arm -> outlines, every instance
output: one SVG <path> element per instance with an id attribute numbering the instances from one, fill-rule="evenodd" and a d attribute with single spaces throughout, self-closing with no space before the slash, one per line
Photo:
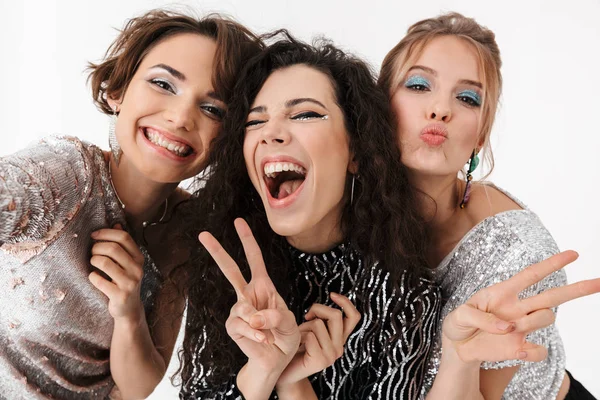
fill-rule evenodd
<path id="1" fill-rule="evenodd" d="M 470 396 L 487 399 L 501 397 L 507 383 L 515 373 L 515 367 L 505 371 L 497 372 L 489 386 L 477 388 L 480 382 L 485 382 L 490 376 L 478 377 L 479 371 L 472 367 L 470 371 L 463 366 L 481 364 L 484 360 L 495 363 L 510 360 L 537 362 L 544 360 L 547 356 L 547 349 L 542 345 L 529 341 L 530 333 L 552 325 L 555 319 L 552 309 L 565 302 L 600 291 L 600 278 L 564 286 L 556 287 L 530 297 L 523 298 L 521 293 L 576 259 L 578 254 L 571 252 L 564 252 L 524 269 L 513 277 L 479 291 L 464 304 L 450 313 L 444 320 L 443 333 L 443 342 L 444 352 L 451 354 L 453 350 L 457 357 L 447 357 L 440 369 L 428 399 L 441 398 L 448 398 L 444 393 L 453 393 L 459 398 Z M 457 371 L 461 371 L 469 384 L 467 388 L 456 387 Z M 467 393 L 458 394 L 461 389 Z"/>
<path id="2" fill-rule="evenodd" d="M 90 166 L 92 162 L 82 143 L 75 138 L 48 138 L 33 146 L 12 155 L 0 158 L 0 246 L 28 242 L 27 247 L 35 253 L 35 249 L 42 246 L 61 232 L 62 228 L 69 222 L 81 207 L 82 199 L 87 198 L 91 190 L 91 181 Z"/>
<path id="3" fill-rule="evenodd" d="M 102 229 L 92 234 L 97 241 L 92 248 L 91 263 L 109 276 L 111 280 L 107 280 L 94 271 L 90 275 L 90 281 L 109 298 L 109 311 L 114 319 L 114 325 L 110 353 L 111 374 L 124 399 L 135 399 L 144 398 L 151 394 L 165 374 L 179 329 L 185 302 L 171 283 L 166 283 L 159 293 L 155 309 L 157 323 L 152 330 L 152 335 L 147 323 L 140 295 L 140 289 L 143 272 L 144 257 L 130 235 L 120 229 Z"/>

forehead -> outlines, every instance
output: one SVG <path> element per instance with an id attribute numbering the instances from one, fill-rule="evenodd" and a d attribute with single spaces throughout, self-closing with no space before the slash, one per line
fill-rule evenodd
<path id="1" fill-rule="evenodd" d="M 181 72 L 188 77 L 192 77 L 195 75 L 208 73 L 208 80 L 211 77 L 215 53 L 217 48 L 216 43 L 210 38 L 199 34 L 189 33 L 183 33 L 168 37 L 158 42 L 155 46 L 151 48 L 142 61 L 140 65 L 140 69 L 149 68 L 158 64 L 166 64 Z"/>
<path id="2" fill-rule="evenodd" d="M 335 102 L 333 87 L 329 78 L 326 74 L 306 65 L 295 65 L 275 71 L 269 76 L 260 90 L 252 106 L 265 105 L 275 105 L 283 103 L 290 99 L 301 98 L 314 98 L 328 105 Z"/>
<path id="3" fill-rule="evenodd" d="M 422 52 L 414 64 L 425 66 L 434 69 L 440 76 L 455 79 L 466 79 L 476 81 L 481 81 L 479 71 L 480 68 L 477 53 L 473 45 L 469 43 L 464 39 L 454 36 L 443 36 L 432 39 L 425 47 Z"/>

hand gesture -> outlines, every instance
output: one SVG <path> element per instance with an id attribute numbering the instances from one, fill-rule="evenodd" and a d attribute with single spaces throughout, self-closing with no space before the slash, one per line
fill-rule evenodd
<path id="1" fill-rule="evenodd" d="M 331 293 L 331 298 L 334 303 L 340 306 L 341 310 L 315 303 L 305 315 L 306 322 L 302 323 L 299 328 L 302 336 L 301 344 L 298 351 L 277 382 L 278 393 L 288 385 L 294 384 L 305 378 L 330 366 L 343 355 L 346 341 L 362 317 L 357 309 L 347 297 L 336 293 Z"/>
<path id="2" fill-rule="evenodd" d="M 229 335 L 249 359 L 248 363 L 263 371 L 271 371 L 278 377 L 296 353 L 300 342 L 300 332 L 294 316 L 278 293 L 267 273 L 259 246 L 255 240 L 249 227 L 243 219 L 237 218 L 234 224 L 243 246 L 252 275 L 250 282 L 246 282 L 238 266 L 215 238 L 209 232 L 202 232 L 199 236 L 200 241 L 210 254 L 235 290 L 237 297 L 237 301 L 232 308 L 225 327 Z"/>
<path id="3" fill-rule="evenodd" d="M 141 281 L 143 277 L 143 271 L 144 257 L 134 240 L 120 225 L 115 225 L 114 229 L 101 229 L 92 233 L 91 237 L 97 241 L 92 248 L 92 255 L 90 263 L 108 276 L 111 281 L 103 277 L 96 271 L 89 274 L 89 279 L 93 285 L 105 294 L 109 299 L 109 311 L 114 319 L 126 318 L 137 322 L 144 314 L 140 293 Z"/>
<path id="4" fill-rule="evenodd" d="M 600 279 L 582 281 L 565 286 L 550 289 L 544 292 L 525 299 L 520 299 L 519 294 L 528 287 L 539 282 L 547 276 L 576 260 L 578 256 L 575 251 L 565 251 L 528 267 L 506 281 L 493 285 L 478 292 L 465 303 L 453 311 L 445 318 L 443 326 L 443 338 L 444 346 L 451 345 L 461 359 L 466 362 L 477 361 L 501 361 L 515 359 L 530 361 L 542 361 L 547 355 L 547 348 L 526 341 L 526 334 L 553 324 L 555 317 L 552 308 L 574 299 L 596 293 L 600 291 Z"/>

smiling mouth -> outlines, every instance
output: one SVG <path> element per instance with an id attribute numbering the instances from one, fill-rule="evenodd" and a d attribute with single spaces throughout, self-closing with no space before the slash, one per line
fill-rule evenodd
<path id="1" fill-rule="evenodd" d="M 273 162 L 264 164 L 264 180 L 271 196 L 275 199 L 282 200 L 296 192 L 306 179 L 306 169 L 297 164 L 289 162 Z"/>
<path id="2" fill-rule="evenodd" d="M 167 139 L 166 137 L 159 132 L 151 128 L 142 128 L 144 134 L 147 139 L 152 143 L 167 150 L 173 154 L 179 157 L 186 157 L 190 156 L 194 152 L 193 148 L 183 143 Z"/>

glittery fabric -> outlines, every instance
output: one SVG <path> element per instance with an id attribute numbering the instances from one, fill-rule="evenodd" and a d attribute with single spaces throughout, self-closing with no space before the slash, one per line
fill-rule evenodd
<path id="1" fill-rule="evenodd" d="M 343 356 L 330 367 L 310 377 L 312 385 L 319 399 L 416 399 L 420 392 L 440 305 L 439 291 L 428 282 L 424 281 L 416 288 L 408 288 L 403 275 L 400 284 L 400 293 L 392 289 L 388 274 L 375 265 L 365 265 L 360 255 L 347 245 L 341 245 L 323 254 L 307 254 L 292 248 L 291 252 L 294 268 L 292 277 L 293 287 L 299 288 L 290 302 L 290 309 L 295 313 L 298 324 L 304 322 L 304 315 L 314 303 L 337 307 L 329 298 L 331 291 L 349 296 L 361 313 L 362 319 L 347 341 Z M 182 393 L 181 399 L 242 399 L 235 385 L 235 376 L 228 383 L 219 388 L 208 388 L 200 382 L 188 394 Z M 398 340 L 393 346 L 386 346 L 389 339 L 398 334 Z M 414 316 L 422 310 L 422 317 L 416 320 Z M 397 322 L 398 329 L 392 324 L 393 319 Z M 275 393 L 272 398 L 277 399 Z"/>
<path id="2" fill-rule="evenodd" d="M 0 158 L 0 305 L 0 399 L 15 400 L 28 399 L 106 399 L 114 386 L 109 370 L 109 351 L 114 321 L 108 312 L 106 296 L 89 283 L 88 276 L 93 268 L 89 263 L 92 231 L 126 222 L 109 183 L 106 163 L 100 149 L 73 138 L 46 138 L 35 145 L 10 156 Z M 146 257 L 142 295 L 148 317 L 161 281 L 160 273 L 143 248 Z"/>
<path id="3" fill-rule="evenodd" d="M 484 220 L 467 233 L 454 249 L 441 263 L 435 271 L 435 278 L 441 289 L 443 302 L 436 341 L 425 380 L 424 394 L 430 389 L 438 369 L 441 356 L 441 329 L 443 319 L 453 310 L 465 302 L 479 290 L 508 279 L 528 266 L 543 260 L 559 251 L 555 241 L 536 215 L 507 193 L 505 193 L 521 206 L 524 210 L 512 210 L 500 213 Z M 554 324 L 546 328 L 531 333 L 526 340 L 545 346 L 548 350 L 547 360 L 535 363 L 516 360 L 481 364 L 483 369 L 497 369 L 520 365 L 520 367 L 503 394 L 503 399 L 526 400 L 555 399 L 565 375 L 565 352 L 556 326 Z M 526 298 L 552 288 L 567 284 L 565 271 L 560 270 L 520 293 L 520 298 Z"/>

